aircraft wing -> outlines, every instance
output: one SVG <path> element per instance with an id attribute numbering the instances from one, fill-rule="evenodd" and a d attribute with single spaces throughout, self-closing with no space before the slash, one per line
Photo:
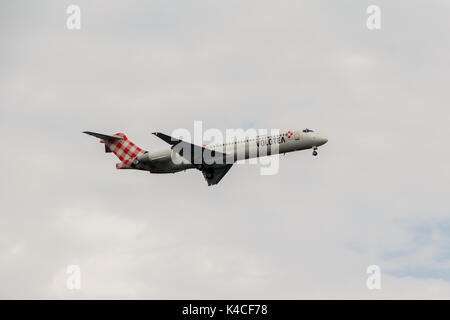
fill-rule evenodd
<path id="1" fill-rule="evenodd" d="M 225 164 L 227 165 L 223 165 L 220 167 L 205 168 L 202 172 L 204 177 L 208 184 L 208 186 L 214 185 L 220 182 L 220 181 L 226 174 L 230 169 L 232 166 L 232 164 Z"/>
<path id="2" fill-rule="evenodd" d="M 209 186 L 217 184 L 226 174 L 232 166 L 232 164 L 226 164 L 227 156 L 226 154 L 195 145 L 159 132 L 152 133 L 155 135 L 172 146 L 172 147 L 178 154 L 192 163 L 198 165 L 198 169 L 202 171 L 203 175 Z M 206 162 L 203 155 L 205 150 L 210 151 L 212 156 L 218 159 L 222 158 L 222 164 Z M 184 151 L 189 151 L 185 155 Z"/>
<path id="3" fill-rule="evenodd" d="M 204 166 L 215 166 L 215 164 L 205 162 L 204 155 L 204 151 L 207 150 L 209 151 L 211 155 L 217 159 L 221 157 L 223 161 L 221 162 L 226 164 L 226 154 L 213 150 L 202 147 L 196 145 L 170 136 L 159 132 L 153 132 L 153 134 L 169 144 L 172 145 L 172 149 L 178 153 L 182 157 L 194 164 L 198 164 Z M 222 164 L 219 166 L 223 166 Z"/>

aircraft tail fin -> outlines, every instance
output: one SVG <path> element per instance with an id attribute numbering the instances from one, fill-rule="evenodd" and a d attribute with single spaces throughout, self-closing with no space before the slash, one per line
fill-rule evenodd
<path id="1" fill-rule="evenodd" d="M 147 151 L 140 148 L 130 141 L 125 134 L 121 133 L 117 133 L 111 136 L 88 131 L 84 131 L 83 133 L 99 138 L 101 143 L 105 143 L 105 153 L 114 153 L 118 157 L 121 162 L 116 164 L 116 169 L 122 169 L 129 168 L 132 163 L 134 159 L 143 154 L 147 153 Z"/>

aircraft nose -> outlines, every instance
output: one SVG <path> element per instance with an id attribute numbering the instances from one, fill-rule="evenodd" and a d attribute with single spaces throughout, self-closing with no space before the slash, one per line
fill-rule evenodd
<path id="1" fill-rule="evenodd" d="M 325 137 L 320 136 L 319 138 L 318 136 L 318 145 L 322 145 L 328 142 L 328 139 Z"/>

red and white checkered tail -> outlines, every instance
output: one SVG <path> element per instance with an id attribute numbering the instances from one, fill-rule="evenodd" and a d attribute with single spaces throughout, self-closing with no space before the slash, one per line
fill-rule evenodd
<path id="1" fill-rule="evenodd" d="M 117 133 L 112 136 L 93 132 L 89 131 L 83 131 L 87 134 L 99 138 L 100 142 L 105 144 L 105 152 L 109 153 L 112 152 L 120 159 L 121 163 L 116 164 L 116 169 L 122 169 L 133 168 L 133 160 L 139 156 L 148 152 L 138 147 L 127 138 L 125 134 L 121 133 Z"/>
<path id="2" fill-rule="evenodd" d="M 120 160 L 122 162 L 115 165 L 117 169 L 121 169 L 130 168 L 132 163 L 134 159 L 141 155 L 148 152 L 140 148 L 130 141 L 125 134 L 121 133 L 117 133 L 112 136 L 120 139 L 103 139 L 99 140 L 105 144 L 105 151 L 114 153 Z"/>

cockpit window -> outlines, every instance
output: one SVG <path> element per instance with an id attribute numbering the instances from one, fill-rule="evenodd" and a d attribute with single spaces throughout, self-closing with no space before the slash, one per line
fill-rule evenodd
<path id="1" fill-rule="evenodd" d="M 304 133 L 315 132 L 312 130 L 307 128 L 303 130 Z"/>

